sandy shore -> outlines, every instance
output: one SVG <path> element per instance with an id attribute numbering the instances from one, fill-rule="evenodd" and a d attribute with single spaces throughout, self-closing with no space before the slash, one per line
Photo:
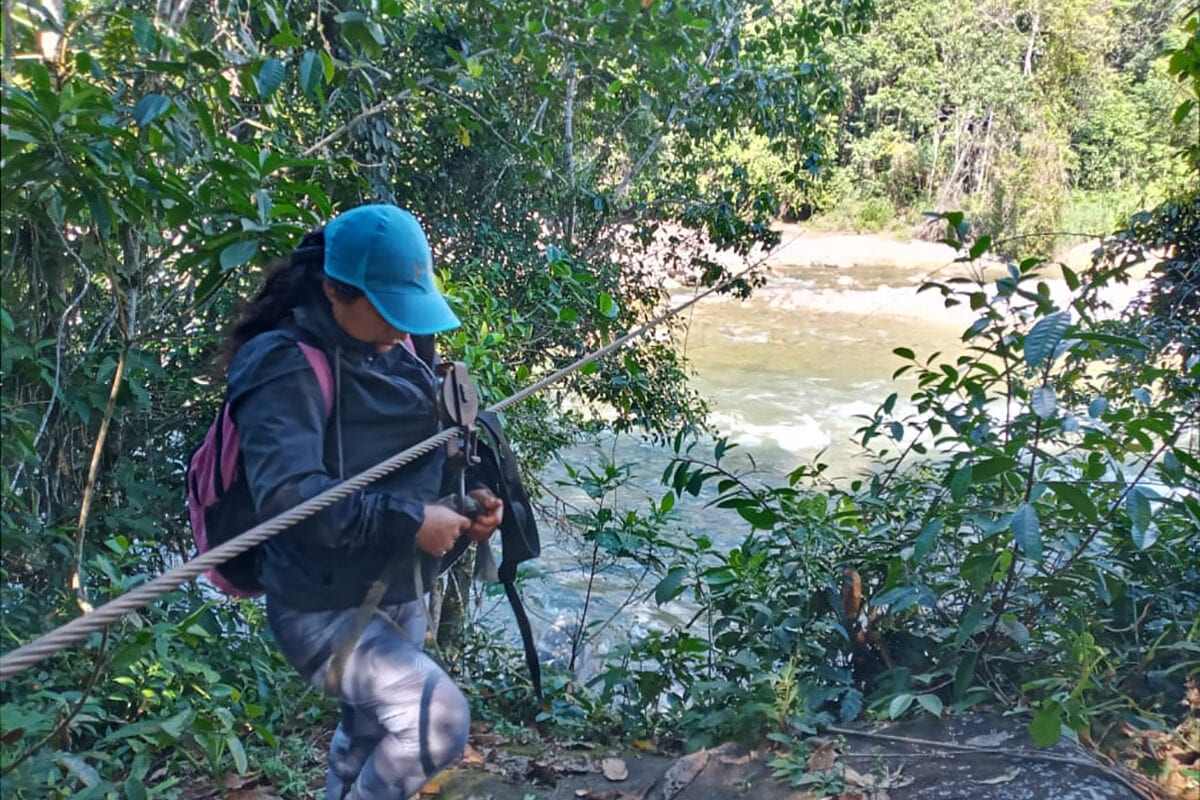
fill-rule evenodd
<path id="1" fill-rule="evenodd" d="M 767 261 L 772 266 L 821 266 L 854 267 L 858 266 L 895 267 L 903 271 L 929 271 L 952 263 L 961 254 L 950 246 L 935 242 L 899 239 L 883 234 L 869 234 L 810 232 L 801 225 L 780 224 L 777 228 L 782 236 L 780 249 Z M 1100 244 L 1098 239 L 1083 242 L 1057 254 L 1057 259 L 1074 269 L 1081 269 L 1090 264 L 1093 252 Z"/>

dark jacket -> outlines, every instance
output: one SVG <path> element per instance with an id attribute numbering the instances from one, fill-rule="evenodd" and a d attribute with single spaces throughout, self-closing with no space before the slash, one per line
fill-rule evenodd
<path id="1" fill-rule="evenodd" d="M 227 396 L 238 431 L 246 475 L 260 520 L 276 515 L 440 431 L 432 369 L 403 346 L 378 354 L 373 345 L 353 339 L 338 326 L 327 308 L 298 308 L 292 325 L 254 337 L 239 349 L 229 368 Z M 358 604 L 396 550 L 421 559 L 425 586 L 431 585 L 441 561 L 414 550 L 415 535 L 424 518 L 424 506 L 438 501 L 445 467 L 445 448 L 439 448 L 264 543 L 260 580 L 268 596 L 298 611 L 313 611 L 353 607 Z M 335 380 L 334 411 L 328 414 L 316 374 L 295 342 L 299 339 L 318 346 L 326 353 Z M 397 570 L 382 603 L 397 604 L 414 599 L 412 560 L 406 560 Z"/>

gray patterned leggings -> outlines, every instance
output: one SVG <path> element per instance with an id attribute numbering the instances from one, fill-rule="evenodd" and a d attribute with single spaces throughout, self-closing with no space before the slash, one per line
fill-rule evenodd
<path id="1" fill-rule="evenodd" d="M 469 710 L 465 698 L 444 671 L 423 652 L 425 618 L 415 602 L 378 609 L 346 663 L 341 682 L 342 719 L 335 732 L 330 751 L 326 800 L 408 800 L 432 776 L 459 758 L 465 748 L 469 727 Z M 344 624 L 353 616 L 355 609 L 300 613 L 268 598 L 268 622 L 285 658 L 307 680 L 320 689 Z"/>

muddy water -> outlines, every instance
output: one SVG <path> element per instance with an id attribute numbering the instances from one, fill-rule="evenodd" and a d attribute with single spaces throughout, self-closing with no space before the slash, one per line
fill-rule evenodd
<path id="1" fill-rule="evenodd" d="M 917 292 L 923 281 L 966 275 L 948 247 L 892 242 L 873 237 L 822 237 L 770 267 L 766 284 L 747 301 L 710 297 L 692 309 L 685 352 L 695 371 L 694 386 L 710 402 L 714 426 L 738 446 L 725 460 L 726 466 L 758 470 L 749 480 L 779 483 L 793 469 L 818 457 L 832 479 L 845 479 L 861 473 L 868 465 L 856 443 L 855 431 L 892 391 L 899 392 L 898 414 L 916 385 L 910 377 L 892 381 L 892 374 L 903 362 L 891 351 L 906 346 L 922 357 L 938 352 L 948 359 L 963 351 L 961 334 L 976 318 L 966 307 L 946 308 L 938 291 Z M 586 601 L 585 625 L 592 649 L 584 658 L 584 672 L 597 663 L 596 653 L 675 621 L 691 619 L 696 611 L 684 601 L 658 607 L 652 596 L 658 577 L 617 565 L 592 576 L 590 546 L 555 528 L 553 516 L 595 508 L 595 503 L 576 487 L 553 485 L 567 476 L 563 464 L 599 469 L 607 458 L 629 466 L 630 482 L 604 502 L 624 508 L 642 508 L 665 491 L 659 481 L 671 453 L 631 436 L 581 444 L 559 454 L 562 462 L 544 475 L 556 495 L 542 524 L 544 551 L 525 593 L 536 630 L 542 631 L 545 653 L 563 659 L 571 647 L 565 632 L 578 624 Z M 734 546 L 747 532 L 747 526 L 736 514 L 705 505 L 713 496 L 711 488 L 699 498 L 679 502 L 669 534 L 682 538 L 704 534 L 720 547 Z M 1045 274 L 1052 295 L 1061 305 L 1067 293 L 1053 266 Z M 1122 309 L 1140 286 L 1114 287 L 1109 302 Z M 500 626 L 511 627 L 502 599 L 485 605 Z M 676 291 L 675 303 L 689 296 L 683 288 Z M 988 280 L 998 276 L 1003 267 L 994 264 Z"/>
<path id="2" fill-rule="evenodd" d="M 971 321 L 964 313 L 946 309 L 935 292 L 917 293 L 917 286 L 933 269 L 817 266 L 776 267 L 764 288 L 747 301 L 703 301 L 694 316 L 686 352 L 696 370 L 695 387 L 712 403 L 714 425 L 753 456 L 759 468 L 779 474 L 819 455 L 835 475 L 847 476 L 862 468 L 854 433 L 864 422 L 855 416 L 871 414 L 890 392 L 899 389 L 906 398 L 912 383 L 893 384 L 891 375 L 903 362 L 891 352 L 902 345 L 920 352 L 958 353 L 962 348 L 960 333 Z"/>
<path id="3" fill-rule="evenodd" d="M 726 459 L 730 466 L 757 469 L 759 481 L 778 482 L 792 469 L 817 457 L 829 466 L 829 475 L 848 477 L 862 470 L 866 463 L 853 440 L 862 422 L 856 415 L 871 413 L 894 390 L 906 398 L 912 383 L 894 384 L 890 375 L 902 363 L 891 351 L 903 345 L 922 353 L 961 351 L 960 333 L 973 319 L 959 310 L 946 310 L 937 292 L 916 293 L 921 282 L 946 267 L 949 259 L 841 266 L 808 262 L 772 265 L 765 285 L 746 301 L 715 297 L 699 302 L 691 312 L 686 354 L 695 371 L 694 385 L 711 404 L 713 425 L 739 447 Z M 585 662 L 617 641 L 692 615 L 685 602 L 660 608 L 652 601 L 656 577 L 627 567 L 611 567 L 592 580 L 589 546 L 560 531 L 549 517 L 542 522 L 543 556 L 537 563 L 539 575 L 524 592 L 535 629 L 540 630 L 546 656 L 566 657 L 571 643 L 564 631 L 577 624 L 586 599 L 588 611 L 592 649 Z M 665 492 L 658 480 L 671 457 L 667 450 L 629 436 L 582 444 L 559 453 L 561 461 L 544 476 L 555 494 L 549 516 L 596 507 L 583 491 L 556 484 L 566 478 L 565 464 L 598 468 L 607 459 L 630 466 L 630 482 L 604 502 L 637 509 Z M 705 506 L 711 494 L 677 505 L 674 535 L 705 534 L 720 545 L 731 546 L 747 533 L 745 524 L 732 513 Z M 485 604 L 484 612 L 506 627 L 510 616 L 501 597 Z M 676 290 L 675 303 L 687 298 L 687 289 Z"/>

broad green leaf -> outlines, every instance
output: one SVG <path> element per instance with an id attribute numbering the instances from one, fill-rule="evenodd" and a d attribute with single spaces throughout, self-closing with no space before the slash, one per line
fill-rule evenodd
<path id="1" fill-rule="evenodd" d="M 251 239 L 235 242 L 227 246 L 221 251 L 219 259 L 222 270 L 228 271 L 244 264 L 250 260 L 258 251 L 259 243 L 257 239 Z"/>
<path id="2" fill-rule="evenodd" d="M 917 702 L 929 713 L 935 716 L 941 716 L 944 709 L 943 703 L 937 695 L 931 694 L 922 694 L 917 696 Z"/>
<path id="3" fill-rule="evenodd" d="M 903 693 L 894 697 L 889 705 L 888 712 L 889 719 L 897 719 L 907 711 L 916 698 L 911 694 L 907 693 Z"/>
<path id="4" fill-rule="evenodd" d="M 1132 532 L 1132 538 L 1135 544 L 1141 551 L 1152 547 L 1159 537 L 1159 529 L 1154 524 L 1150 524 L 1145 530 L 1135 528 Z"/>
<path id="5" fill-rule="evenodd" d="M 1037 416 L 1043 419 L 1050 419 L 1056 416 L 1058 409 L 1056 395 L 1054 389 L 1046 384 L 1034 390 L 1032 394 L 1031 403 L 1033 410 Z"/>
<path id="6" fill-rule="evenodd" d="M 226 742 L 238 773 L 243 775 L 247 772 L 248 766 L 248 761 L 246 753 L 240 740 L 236 734 L 231 733 L 226 736 Z"/>
<path id="7" fill-rule="evenodd" d="M 82 758 L 72 754 L 61 752 L 54 756 L 54 761 L 68 772 L 70 776 L 88 788 L 96 787 L 101 784 L 102 780 L 99 772 Z"/>
<path id="8" fill-rule="evenodd" d="M 736 508 L 740 516 L 752 525 L 755 529 L 768 530 L 772 529 L 779 520 L 776 514 L 769 509 L 753 505 L 743 505 Z M 694 496 L 699 492 L 692 492 Z M 687 488 L 691 491 L 691 485 Z"/>
<path id="9" fill-rule="evenodd" d="M 1065 264 L 1061 264 L 1061 269 L 1066 283 L 1069 289 L 1072 291 L 1076 290 L 1080 285 L 1080 280 L 1076 272 Z"/>
<path id="10" fill-rule="evenodd" d="M 320 57 L 315 51 L 310 50 L 305 52 L 301 59 L 299 72 L 301 89 L 308 97 L 313 97 L 318 86 L 320 86 L 324 75 Z"/>
<path id="11" fill-rule="evenodd" d="M 269 58 L 264 61 L 260 68 L 255 80 L 259 96 L 263 99 L 270 98 L 282 84 L 286 74 L 285 67 L 279 59 Z"/>
<path id="12" fill-rule="evenodd" d="M 1049 747 L 1057 742 L 1061 734 L 1062 722 L 1060 705 L 1055 702 L 1047 702 L 1035 714 L 1030 724 L 1029 729 L 1035 744 L 1039 747 Z"/>
<path id="13" fill-rule="evenodd" d="M 614 318 L 617 314 L 617 304 L 609 294 L 601 292 L 598 297 L 598 303 L 599 309 L 602 315 L 609 318 Z"/>
<path id="14" fill-rule="evenodd" d="M 1049 482 L 1048 485 L 1061 500 L 1081 514 L 1090 522 L 1096 521 L 1098 513 L 1095 505 L 1086 491 L 1073 484 L 1064 482 Z"/>
<path id="15" fill-rule="evenodd" d="M 976 260 L 989 250 L 991 246 L 992 240 L 990 236 L 985 235 L 980 237 L 971 247 L 969 251 L 969 256 L 970 260 Z"/>
<path id="16" fill-rule="evenodd" d="M 657 604 L 661 605 L 679 596 L 683 590 L 683 581 L 687 574 L 687 570 L 682 567 L 674 567 L 667 574 L 658 584 L 655 589 L 655 599 Z"/>
<path id="17" fill-rule="evenodd" d="M 1192 99 L 1187 99 L 1178 106 L 1175 110 L 1172 117 L 1173 123 L 1177 126 L 1181 125 L 1193 108 L 1194 102 Z"/>
<path id="18" fill-rule="evenodd" d="M 158 36 L 153 21 L 145 17 L 138 15 L 133 18 L 132 28 L 134 40 L 140 52 L 145 53 L 151 53 L 158 49 Z"/>
<path id="19" fill-rule="evenodd" d="M 988 607 L 986 602 L 980 601 L 968 609 L 963 618 L 955 637 L 955 648 L 960 649 L 977 631 L 981 620 Z"/>
<path id="20" fill-rule="evenodd" d="M 1149 546 L 1146 540 L 1146 534 L 1150 527 L 1152 517 L 1149 496 L 1141 486 L 1136 486 L 1126 495 L 1126 509 L 1131 521 L 1133 538 L 1136 545 L 1141 549 Z"/>
<path id="21" fill-rule="evenodd" d="M 124 784 L 125 800 L 147 800 L 148 796 L 143 782 L 139 779 L 131 776 L 125 780 Z"/>
<path id="22" fill-rule="evenodd" d="M 960 575 L 974 592 L 981 593 L 990 581 L 997 562 L 995 554 L 988 552 L 978 552 L 967 556 L 958 570 Z"/>
<path id="23" fill-rule="evenodd" d="M 1097 397 L 1090 402 L 1088 409 L 1089 418 L 1096 419 L 1100 417 L 1108 408 L 1108 402 L 1106 398 L 1102 397 Z"/>
<path id="24" fill-rule="evenodd" d="M 1015 540 L 1025 555 L 1035 561 L 1041 561 L 1043 550 L 1043 545 L 1038 515 L 1032 505 L 1028 503 L 1023 503 L 1012 516 L 1011 527 Z"/>
<path id="25" fill-rule="evenodd" d="M 851 722 L 857 718 L 862 711 L 863 703 L 862 691 L 854 688 L 850 688 L 843 694 L 839 711 L 839 715 L 843 723 Z"/>
<path id="26" fill-rule="evenodd" d="M 964 500 L 972 483 L 973 477 L 973 465 L 968 463 L 958 468 L 954 473 L 950 482 L 950 488 L 952 499 L 956 502 L 960 502 Z"/>
<path id="27" fill-rule="evenodd" d="M 164 95 L 155 93 L 145 96 L 135 105 L 132 113 L 135 121 L 139 127 L 144 127 L 156 118 L 167 112 L 172 106 L 172 100 Z"/>
<path id="28" fill-rule="evenodd" d="M 972 684 L 976 668 L 978 657 L 977 650 L 963 654 L 955 673 L 953 689 L 953 698 L 957 701 L 963 697 Z"/>
<path id="29" fill-rule="evenodd" d="M 1004 472 L 1006 472 L 1016 467 L 1017 463 L 1011 458 L 1004 456 L 992 458 L 983 460 L 973 465 L 973 471 L 972 476 L 974 481 L 986 481 Z"/>
<path id="30" fill-rule="evenodd" d="M 939 518 L 925 524 L 914 542 L 913 560 L 919 563 L 923 561 L 926 555 L 931 551 L 944 524 L 944 520 Z"/>
<path id="31" fill-rule="evenodd" d="M 1006 619 L 1001 621 L 1001 626 L 1017 644 L 1023 647 L 1028 645 L 1031 639 L 1028 628 L 1018 620 L 1014 619 Z"/>
<path id="32" fill-rule="evenodd" d="M 1093 341 L 1105 343 L 1127 348 L 1144 351 L 1148 349 L 1145 343 L 1135 339 L 1111 334 L 1083 331 L 1073 334 L 1073 338 L 1083 341 Z"/>
<path id="33" fill-rule="evenodd" d="M 1045 317 L 1036 323 L 1025 339 L 1024 352 L 1026 363 L 1033 368 L 1037 368 L 1049 357 L 1053 354 L 1070 324 L 1070 314 L 1066 312 L 1056 312 Z"/>

